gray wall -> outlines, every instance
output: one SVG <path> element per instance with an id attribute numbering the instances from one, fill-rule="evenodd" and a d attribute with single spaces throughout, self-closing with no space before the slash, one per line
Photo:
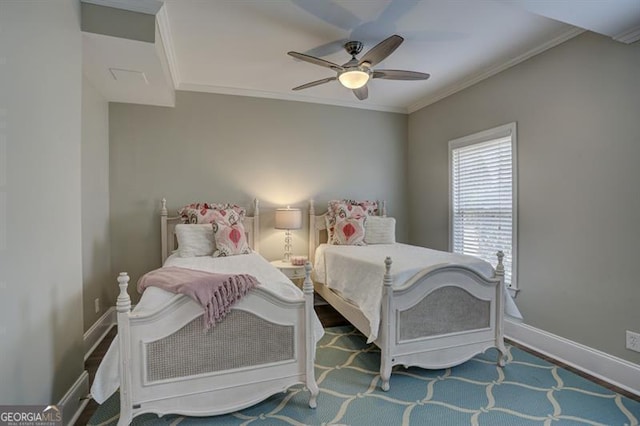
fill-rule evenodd
<path id="1" fill-rule="evenodd" d="M 314 198 L 323 213 L 329 199 L 347 197 L 388 200 L 389 214 L 398 217 L 398 239 L 406 241 L 408 227 L 405 212 L 407 115 L 288 101 L 177 91 L 176 108 L 171 108 L 111 103 L 109 113 L 110 131 L 110 191 L 112 266 L 113 272 L 127 270 L 135 281 L 143 273 L 160 266 L 159 204 L 162 197 L 168 198 L 168 207 L 174 211 L 184 204 L 195 201 L 236 202 L 249 207 L 254 196 L 262 201 L 261 253 L 270 260 L 282 258 L 284 233 L 273 229 L 274 208 L 288 205 L 301 207 L 306 215 L 308 198 Z M 307 230 L 294 231 L 293 254 L 307 254 Z"/>
<path id="2" fill-rule="evenodd" d="M 79 2 L 72 0 L 61 0 L 56 2 L 0 1 L 0 77 L 0 142 L 6 146 L 5 170 L 0 171 L 0 189 L 7 200 L 0 220 L 6 225 L 6 240 L 0 243 L 0 404 L 44 404 L 57 403 L 83 372 L 81 221 L 81 43 L 79 23 Z"/>
<path id="3" fill-rule="evenodd" d="M 109 172 L 108 103 L 87 80 L 83 77 L 82 90 L 82 131 L 81 164 L 82 221 L 82 264 L 84 329 L 86 332 L 110 306 L 114 306 L 118 290 L 113 284 L 113 276 L 111 272 L 110 252 L 109 213 Z M 97 297 L 100 301 L 100 310 L 96 313 L 94 303 Z"/>
<path id="4" fill-rule="evenodd" d="M 586 33 L 478 84 L 410 115 L 408 157 L 411 242 L 441 249 L 448 247 L 448 173 L 447 144 L 449 140 L 513 121 L 518 122 L 519 212 L 519 285 L 521 289 L 517 302 L 528 324 L 639 364 L 640 354 L 625 349 L 625 329 L 640 332 L 640 287 L 638 283 L 638 242 L 640 238 L 639 214 L 640 158 L 640 43 L 625 45 L 591 33 Z"/>

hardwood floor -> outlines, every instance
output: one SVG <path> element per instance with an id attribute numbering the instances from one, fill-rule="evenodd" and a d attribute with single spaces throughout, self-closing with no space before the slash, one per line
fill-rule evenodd
<path id="1" fill-rule="evenodd" d="M 619 388 L 558 361 L 543 355 L 529 348 L 520 345 L 506 339 L 510 344 L 548 361 L 596 383 L 604 387 L 636 401 L 640 401 L 640 396 L 631 393 L 623 389 Z M 85 363 L 85 369 L 89 374 L 90 383 L 92 383 L 97 369 L 109 346 L 116 335 L 116 327 L 114 327 L 100 344 L 88 358 Z M 315 309 L 323 327 L 332 327 L 348 324 L 347 320 L 328 304 L 319 298 L 315 305 Z M 98 405 L 94 400 L 90 400 L 77 421 L 75 425 L 86 425 L 96 410 Z"/>
<path id="2" fill-rule="evenodd" d="M 347 320 L 322 298 L 318 294 L 314 293 L 315 300 L 314 304 L 314 308 L 322 325 L 324 328 L 345 325 L 349 324 Z"/>
<path id="3" fill-rule="evenodd" d="M 112 341 L 115 337 L 117 333 L 117 327 L 114 326 L 105 337 L 103 340 L 85 361 L 85 369 L 89 375 L 89 383 L 92 384 L 97 370 L 100 363 L 107 351 Z M 91 398 L 89 402 L 81 414 L 76 422 L 76 425 L 86 425 L 99 405 Z"/>

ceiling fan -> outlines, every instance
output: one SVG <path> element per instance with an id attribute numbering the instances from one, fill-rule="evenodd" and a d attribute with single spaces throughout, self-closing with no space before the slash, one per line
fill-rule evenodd
<path id="1" fill-rule="evenodd" d="M 292 90 L 296 91 L 305 89 L 337 80 L 345 87 L 352 90 L 356 97 L 360 100 L 365 100 L 368 96 L 367 82 L 372 78 L 395 80 L 425 80 L 429 78 L 429 74 L 420 72 L 400 70 L 374 70 L 373 67 L 385 59 L 399 47 L 405 39 L 398 35 L 392 35 L 372 48 L 359 60 L 355 57 L 363 50 L 363 43 L 358 41 L 350 41 L 344 44 L 344 48 L 353 57 L 342 66 L 323 59 L 301 53 L 291 51 L 287 53 L 293 57 L 314 64 L 329 68 L 337 72 L 336 76 L 310 82 L 293 88 Z"/>

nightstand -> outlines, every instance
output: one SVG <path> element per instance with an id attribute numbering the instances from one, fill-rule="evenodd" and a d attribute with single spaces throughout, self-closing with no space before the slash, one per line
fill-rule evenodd
<path id="1" fill-rule="evenodd" d="M 298 287 L 302 287 L 304 280 L 305 276 L 305 272 L 304 265 L 292 265 L 291 263 L 280 260 L 276 260 L 276 261 L 269 262 L 277 268 L 296 284 Z"/>

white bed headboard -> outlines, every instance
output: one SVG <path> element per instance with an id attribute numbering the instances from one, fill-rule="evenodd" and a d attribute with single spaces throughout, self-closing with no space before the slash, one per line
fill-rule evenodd
<path id="1" fill-rule="evenodd" d="M 160 212 L 161 222 L 161 252 L 163 265 L 168 256 L 177 248 L 177 242 L 175 234 L 175 225 L 182 223 L 181 216 L 175 216 L 169 217 L 166 205 L 166 200 L 164 197 L 161 202 L 161 208 Z M 244 226 L 248 244 L 254 251 L 259 252 L 259 200 L 254 198 L 254 209 L 253 216 L 246 216 L 243 223 Z"/>
<path id="2" fill-rule="evenodd" d="M 315 251 L 320 244 L 327 243 L 328 235 L 325 218 L 326 213 L 316 216 L 315 209 L 314 200 L 309 200 L 309 252 L 308 257 L 309 261 L 313 263 L 315 256 Z M 380 207 L 379 211 L 379 215 L 385 217 L 387 216 L 386 207 L 386 201 L 377 201 Z"/>

